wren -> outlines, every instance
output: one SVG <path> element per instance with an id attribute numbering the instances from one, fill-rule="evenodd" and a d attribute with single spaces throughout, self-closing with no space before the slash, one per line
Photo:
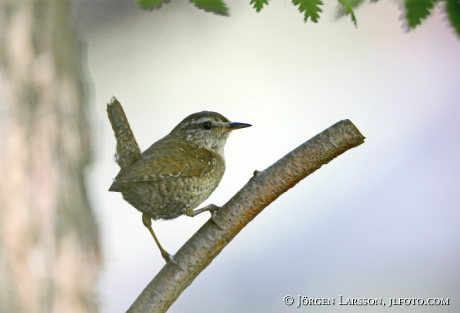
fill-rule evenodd
<path id="1" fill-rule="evenodd" d="M 120 104 L 114 99 L 108 106 L 109 117 L 117 139 L 117 152 L 115 159 L 121 168 L 108 191 L 120 192 L 125 200 L 142 213 L 143 225 L 148 228 L 166 262 L 173 260 L 173 256 L 166 252 L 159 242 L 151 226 L 151 220 L 168 220 L 176 218 L 182 215 L 194 216 L 202 212 L 215 210 L 219 208 L 212 204 L 200 209 L 195 209 L 209 197 L 219 184 L 225 171 L 224 147 L 231 131 L 251 126 L 245 123 L 231 122 L 224 116 L 216 112 L 206 111 L 192 114 L 184 119 L 167 135 L 153 144 L 141 154 Z M 111 116 L 110 105 L 119 105 L 122 115 L 118 120 Z"/>

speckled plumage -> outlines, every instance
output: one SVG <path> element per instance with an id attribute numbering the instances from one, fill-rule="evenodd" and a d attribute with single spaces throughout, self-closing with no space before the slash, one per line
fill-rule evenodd
<path id="1" fill-rule="evenodd" d="M 229 134 L 231 130 L 250 126 L 249 124 L 233 123 L 219 113 L 204 111 L 189 116 L 176 126 L 168 135 L 156 142 L 141 154 L 141 158 L 129 166 L 121 169 L 109 190 L 121 192 L 124 199 L 140 211 L 148 214 L 154 219 L 172 219 L 184 214 L 185 210 L 194 209 L 209 197 L 221 181 L 225 170 L 224 147 Z M 206 129 L 209 125 L 204 123 L 210 123 L 211 129 Z"/>

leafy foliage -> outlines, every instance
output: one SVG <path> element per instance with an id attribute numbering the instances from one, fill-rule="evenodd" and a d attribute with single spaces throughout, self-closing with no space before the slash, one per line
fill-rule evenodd
<path id="1" fill-rule="evenodd" d="M 228 16 L 229 15 L 227 6 L 226 5 L 222 0 L 190 0 L 190 2 L 194 4 L 197 8 L 202 9 L 207 12 L 211 12 L 218 15 Z"/>
<path id="2" fill-rule="evenodd" d="M 292 0 L 292 3 L 299 6 L 299 11 L 304 14 L 304 19 L 306 23 L 309 17 L 310 17 L 311 21 L 315 23 L 317 23 L 319 19 L 319 13 L 322 12 L 321 8 L 318 6 L 323 5 L 323 4 L 321 0 Z"/>
<path id="3" fill-rule="evenodd" d="M 364 0 L 338 0 L 338 1 L 342 6 L 343 10 L 343 14 L 348 15 L 350 15 L 352 21 L 356 28 L 357 26 L 357 22 L 356 18 L 354 14 L 353 8 L 359 5 Z"/>
<path id="4" fill-rule="evenodd" d="M 417 25 L 421 24 L 422 20 L 429 16 L 437 0 L 405 0 L 406 18 L 408 25 L 410 29 L 414 29 Z"/>
<path id="5" fill-rule="evenodd" d="M 137 0 L 137 2 L 140 8 L 146 10 L 152 10 L 160 8 L 163 5 L 161 4 L 165 4 L 169 2 L 169 0 Z"/>
<path id="6" fill-rule="evenodd" d="M 460 38 L 460 0 L 404 0 L 404 5 L 406 13 L 405 18 L 410 29 L 413 29 L 419 25 L 431 14 L 436 3 L 442 1 L 446 3 L 445 10 L 450 23 Z M 298 6 L 298 10 L 303 13 L 305 22 L 309 19 L 314 23 L 318 22 L 322 11 L 321 7 L 323 4 L 322 0 L 291 0 L 294 5 Z M 190 0 L 196 7 L 207 12 L 211 12 L 218 15 L 228 16 L 229 14 L 227 6 L 223 0 Z M 357 20 L 354 11 L 358 6 L 362 4 L 365 0 L 337 0 L 339 4 L 339 8 L 337 12 L 337 17 L 349 15 L 353 23 L 357 28 Z M 151 10 L 159 8 L 164 4 L 171 0 L 136 0 L 138 4 L 142 9 Z M 258 13 L 264 6 L 268 5 L 269 0 L 250 0 L 250 3 Z M 370 3 L 374 3 L 379 0 L 369 0 Z"/>
<path id="7" fill-rule="evenodd" d="M 458 0 L 446 0 L 446 5 L 445 9 L 448 16 L 450 22 L 452 26 L 455 30 L 458 36 L 460 37 L 460 1 Z"/>
<path id="8" fill-rule="evenodd" d="M 268 5 L 268 0 L 251 0 L 250 4 L 253 4 L 253 6 L 256 11 L 256 12 L 260 12 L 264 5 Z"/>

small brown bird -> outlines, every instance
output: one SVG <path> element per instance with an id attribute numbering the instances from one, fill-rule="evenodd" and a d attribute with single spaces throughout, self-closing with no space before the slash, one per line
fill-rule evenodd
<path id="1" fill-rule="evenodd" d="M 153 144 L 128 166 L 123 167 L 117 158 L 117 162 L 122 168 L 108 191 L 122 192 L 124 199 L 137 209 L 143 213 L 142 219 L 144 224 L 150 231 L 164 258 L 167 262 L 172 260 L 172 256 L 162 248 L 151 226 L 151 219 L 173 219 L 183 215 L 194 216 L 205 211 L 211 211 L 219 208 L 214 205 L 209 205 L 201 209 L 194 209 L 209 197 L 221 181 L 225 170 L 224 147 L 227 139 L 231 131 L 251 126 L 251 124 L 231 122 L 219 113 L 207 111 L 197 113 L 191 114 L 179 123 L 169 134 Z M 138 147 L 128 123 L 127 125 L 135 147 Z M 120 137 L 115 130 L 118 142 Z M 113 118 L 111 118 L 112 126 L 114 126 Z"/>

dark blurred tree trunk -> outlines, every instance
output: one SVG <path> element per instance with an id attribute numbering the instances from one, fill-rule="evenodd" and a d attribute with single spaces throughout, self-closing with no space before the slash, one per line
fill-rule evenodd
<path id="1" fill-rule="evenodd" d="M 27 0 L 23 1 L 0 1 L 0 312 L 66 312 L 97 312 L 95 290 L 100 261 L 98 230 L 86 191 L 84 169 L 91 158 L 90 133 L 87 115 L 87 102 L 83 80 L 80 48 L 77 35 L 72 22 L 71 5 L 68 0 Z"/>

